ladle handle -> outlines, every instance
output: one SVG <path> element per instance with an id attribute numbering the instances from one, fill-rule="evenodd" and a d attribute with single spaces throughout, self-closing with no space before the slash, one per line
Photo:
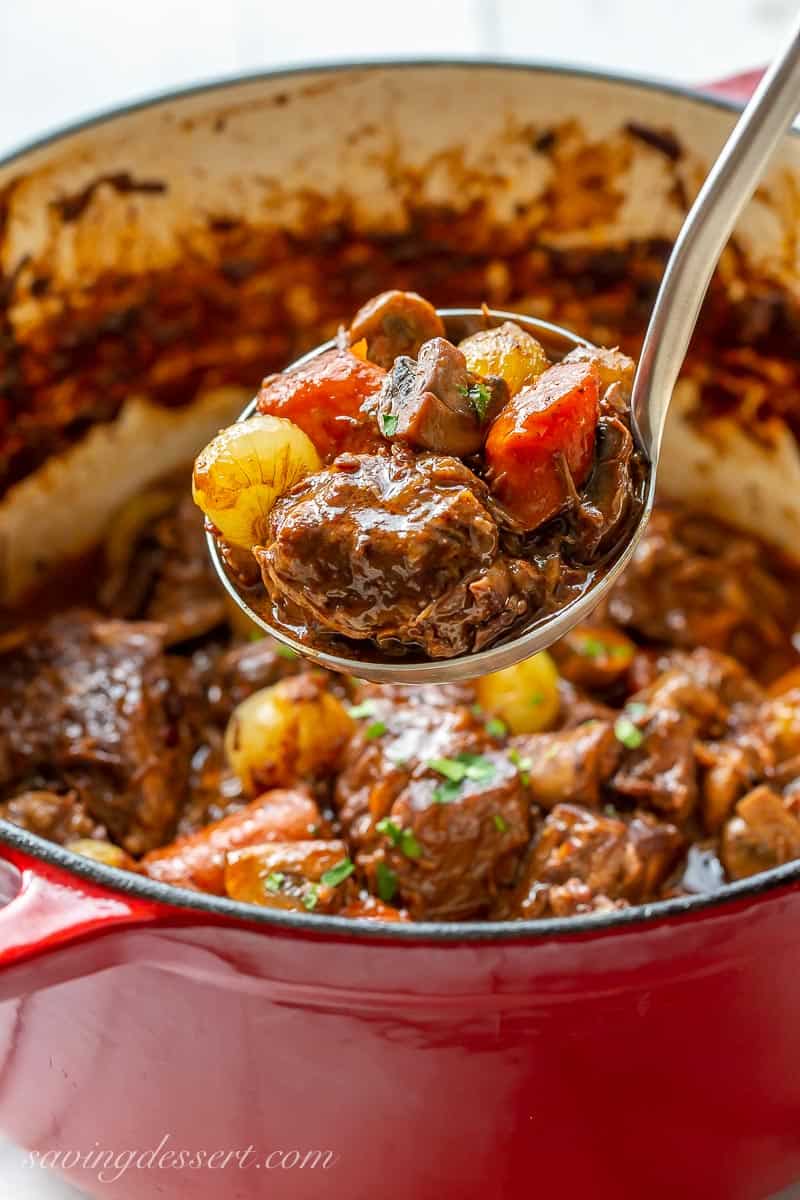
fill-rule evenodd
<path id="1" fill-rule="evenodd" d="M 777 144 L 800 109 L 800 23 L 799 19 L 784 47 L 764 75 L 704 183 L 685 220 L 668 261 L 646 333 L 633 386 L 632 405 L 634 422 L 641 443 L 654 463 L 658 459 L 667 411 L 713 272 L 741 212 L 752 195 Z"/>

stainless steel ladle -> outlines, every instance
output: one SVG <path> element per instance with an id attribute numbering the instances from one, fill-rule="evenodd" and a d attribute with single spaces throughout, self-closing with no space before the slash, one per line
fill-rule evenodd
<path id="1" fill-rule="evenodd" d="M 671 254 L 651 314 L 633 384 L 632 405 L 634 434 L 650 465 L 649 483 L 640 519 L 623 550 L 608 571 L 579 598 L 528 626 L 519 634 L 478 653 L 445 659 L 414 662 L 385 660 L 376 649 L 373 656 L 351 659 L 322 651 L 295 640 L 248 605 L 228 575 L 213 537 L 207 538 L 212 561 L 227 592 L 254 623 L 289 647 L 324 667 L 379 682 L 447 682 L 479 676 L 510 666 L 549 646 L 589 615 L 613 586 L 636 549 L 652 512 L 662 440 L 668 408 L 711 277 L 740 213 L 752 195 L 780 139 L 800 109 L 800 21 L 763 78 L 708 175 L 683 224 Z M 583 339 L 560 327 L 513 313 L 490 312 L 495 320 L 514 320 L 546 344 L 560 343 L 566 348 L 586 344 Z M 454 325 L 484 320 L 483 309 L 440 310 L 449 332 Z M 329 342 L 300 359 L 295 367 L 334 345 Z M 257 407 L 254 399 L 238 419 L 248 419 Z"/>

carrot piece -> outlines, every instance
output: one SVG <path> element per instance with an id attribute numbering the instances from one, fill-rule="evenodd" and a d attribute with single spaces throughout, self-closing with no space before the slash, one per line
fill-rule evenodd
<path id="1" fill-rule="evenodd" d="M 580 488 L 591 470 L 599 411 L 599 377 L 596 361 L 558 363 L 544 372 L 535 383 L 523 389 L 504 407 L 490 428 L 484 448 L 491 491 L 526 530 L 534 529 L 558 513 L 571 497 L 571 484 Z"/>
<path id="2" fill-rule="evenodd" d="M 148 853 L 141 861 L 141 867 L 149 877 L 174 885 L 221 895 L 225 894 L 225 876 L 226 854 L 230 851 L 255 844 L 301 840 L 309 838 L 311 828 L 320 828 L 324 825 L 317 805 L 310 795 L 300 789 L 275 789 L 265 793 L 240 810 L 221 819 L 190 835 L 176 839 L 173 843 Z"/>
<path id="3" fill-rule="evenodd" d="M 378 392 L 385 376 L 385 371 L 348 350 L 332 349 L 317 356 L 304 366 L 288 372 L 267 377 L 263 382 L 258 397 L 258 411 L 263 414 L 289 419 L 306 433 L 323 459 L 329 461 L 343 451 L 365 451 L 379 444 L 381 440 L 374 414 L 362 410 L 363 402 Z"/>

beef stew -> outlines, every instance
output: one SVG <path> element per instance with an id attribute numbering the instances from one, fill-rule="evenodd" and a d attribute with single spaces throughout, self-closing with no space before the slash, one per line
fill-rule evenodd
<path id="1" fill-rule="evenodd" d="M 87 856 L 175 885 L 285 910 L 392 921 L 535 918 L 610 911 L 663 898 L 712 890 L 800 855 L 800 654 L 797 647 L 798 576 L 758 541 L 676 506 L 660 506 L 630 566 L 603 609 L 546 653 L 473 683 L 445 686 L 379 686 L 320 671 L 246 624 L 221 602 L 191 500 L 167 482 L 145 521 L 126 521 L 130 543 L 99 562 L 79 607 L 10 623 L 0 638 L 0 816 Z"/>

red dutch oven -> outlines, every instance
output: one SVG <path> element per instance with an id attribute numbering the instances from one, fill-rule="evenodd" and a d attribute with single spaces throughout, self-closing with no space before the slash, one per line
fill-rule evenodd
<path id="1" fill-rule="evenodd" d="M 800 863 L 731 886 L 717 896 L 680 898 L 620 913 L 535 922 L 392 925 L 272 912 L 172 888 L 84 860 L 6 823 L 0 826 L 0 1058 L 0 1127 L 20 1145 L 53 1156 L 66 1177 L 93 1196 L 140 1197 L 475 1200 L 530 1195 L 623 1200 L 765 1200 L 800 1179 Z M 186 231 L 197 228 L 197 205 L 228 237 L 231 206 L 254 222 L 265 209 L 291 231 L 313 182 L 329 207 L 325 219 L 398 224 L 397 171 L 389 188 L 376 164 L 376 146 L 388 128 L 416 189 L 441 206 L 455 186 L 446 147 L 458 142 L 472 179 L 506 161 L 511 182 L 495 200 L 498 219 L 526 220 L 513 186 L 534 191 L 542 182 L 517 153 L 516 138 L 550 123 L 571 121 L 598 142 L 625 120 L 673 132 L 701 158 L 711 156 L 734 118 L 725 104 L 663 87 L 564 70 L 477 64 L 417 64 L 293 72 L 202 89 L 111 116 L 23 152 L 4 167 L 4 261 L 49 250 L 56 286 L 67 288 L 81 254 L 81 272 L 148 272 L 174 252 L 208 254 Z M 642 141 L 641 157 L 624 162 L 629 193 L 610 219 L 628 224 L 626 237 L 670 236 L 679 219 L 664 199 L 670 159 Z M 778 237 L 755 216 L 743 246 Z M 494 161 L 479 137 L 492 120 Z M 783 171 L 799 161 L 788 138 Z M 562 230 L 565 247 L 581 231 Z"/>

